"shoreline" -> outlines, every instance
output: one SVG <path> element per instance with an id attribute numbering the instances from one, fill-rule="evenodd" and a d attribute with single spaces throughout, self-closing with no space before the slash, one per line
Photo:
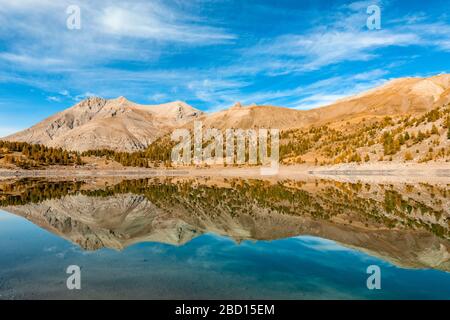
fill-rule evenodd
<path id="1" fill-rule="evenodd" d="M 190 167 L 168 168 L 134 168 L 126 167 L 118 169 L 104 168 L 72 168 L 57 167 L 40 170 L 24 170 L 0 169 L 0 180 L 28 178 L 98 178 L 111 177 L 134 178 L 169 177 L 228 177 L 260 179 L 291 179 L 295 180 L 316 179 L 327 179 L 343 181 L 356 181 L 379 182 L 393 181 L 398 182 L 413 182 L 428 181 L 444 183 L 450 183 L 450 163 L 426 163 L 422 164 L 412 163 L 371 163 L 367 164 L 347 164 L 328 166 L 295 165 L 291 166 L 280 166 L 276 175 L 262 175 L 259 167 L 232 167 L 226 168 L 222 167 L 200 168 Z"/>

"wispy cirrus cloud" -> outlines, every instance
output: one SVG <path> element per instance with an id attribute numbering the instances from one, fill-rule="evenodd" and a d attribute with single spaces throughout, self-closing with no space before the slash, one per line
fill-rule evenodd
<path id="1" fill-rule="evenodd" d="M 14 1 L 0 0 L 0 83 L 5 84 L 20 84 L 44 92 L 41 96 L 53 106 L 72 102 L 94 93 L 108 98 L 123 95 L 144 103 L 158 103 L 173 100 L 185 100 L 203 109 L 216 110 L 227 107 L 240 100 L 243 104 L 270 104 L 302 109 L 319 106 L 382 83 L 388 78 L 423 73 L 411 59 L 421 58 L 420 48 L 435 54 L 450 51 L 450 25 L 445 16 L 437 16 L 427 10 L 415 12 L 410 11 L 408 6 L 394 6 L 391 2 L 373 1 L 357 1 L 352 3 L 333 5 L 326 1 L 308 4 L 292 1 L 292 8 L 285 8 L 266 2 L 264 6 L 238 3 L 228 11 L 224 1 L 195 0 L 187 2 L 174 0 L 132 1 L 107 0 L 103 1 L 77 0 L 81 8 L 82 30 L 67 30 L 66 25 L 66 8 L 72 1 L 30 0 Z M 367 6 L 379 4 L 382 10 L 382 30 L 372 30 L 366 28 Z M 428 72 L 445 70 L 446 66 L 444 62 L 431 58 L 422 63 L 436 64 Z M 293 13 L 298 21 L 292 21 Z"/>
<path id="2" fill-rule="evenodd" d="M 34 57 L 29 55 L 23 54 L 18 54 L 6 52 L 2 52 L 4 53 L 0 53 L 0 60 L 4 60 L 4 61 L 25 67 L 33 67 L 38 66 L 41 68 L 46 68 L 56 66 L 62 67 L 66 62 L 62 59 L 46 57 Z"/>
<path id="3" fill-rule="evenodd" d="M 327 105 L 339 100 L 368 90 L 376 86 L 381 85 L 389 80 L 387 71 L 380 69 L 377 69 L 367 72 L 332 77 L 305 84 L 277 90 L 269 90 L 259 91 L 252 93 L 243 93 L 236 88 L 232 88 L 223 94 L 210 93 L 209 100 L 215 102 L 211 111 L 217 111 L 231 106 L 234 102 L 239 101 L 245 105 L 257 104 L 260 105 L 275 105 L 299 109 L 309 109 Z"/>
<path id="4" fill-rule="evenodd" d="M 414 34 L 402 34 L 392 33 L 388 31 L 381 31 L 372 34 L 364 31 L 337 31 L 339 30 L 325 31 L 318 30 L 306 35 L 284 35 L 269 43 L 264 43 L 253 49 L 259 55 L 263 55 L 276 57 L 279 61 L 288 60 L 287 64 L 272 65 L 273 68 L 279 70 L 285 70 L 285 72 L 300 72 L 313 71 L 329 65 L 352 61 L 366 61 L 377 56 L 376 50 L 380 48 L 392 46 L 408 46 L 420 43 L 420 38 Z"/>
<path id="5" fill-rule="evenodd" d="M 218 28 L 196 24 L 188 21 L 184 21 L 182 14 L 169 10 L 161 5 L 155 6 L 154 2 L 150 7 L 147 1 L 145 4 L 131 5 L 109 6 L 101 10 L 96 28 L 100 31 L 117 36 L 134 38 L 149 39 L 166 42 L 176 42 L 205 45 L 210 44 L 225 43 L 235 39 L 235 35 L 229 34 Z"/>
<path id="6" fill-rule="evenodd" d="M 65 9 L 74 2 L 68 0 L 54 1 L 26 0 L 17 1 L 0 0 L 0 36 L 6 40 L 14 38 L 14 42 L 8 40 L 6 49 L 0 56 L 0 60 L 8 61 L 27 68 L 35 67 L 39 69 L 62 65 L 80 67 L 95 63 L 104 63 L 115 60 L 155 61 L 168 45 L 173 44 L 180 46 L 202 46 L 227 43 L 236 39 L 236 35 L 232 34 L 221 28 L 198 22 L 199 18 L 178 9 L 175 1 L 171 1 L 172 5 L 170 9 L 163 1 L 134 1 L 130 3 L 113 0 L 99 2 L 89 1 L 78 1 L 81 11 L 81 30 L 67 30 L 66 25 L 67 14 Z"/>
<path id="7" fill-rule="evenodd" d="M 393 19 L 386 18 L 389 8 L 383 1 L 374 1 L 358 1 L 344 5 L 326 16 L 327 22 L 323 23 L 316 21 L 317 26 L 304 30 L 300 33 L 289 33 L 280 35 L 274 38 L 263 39 L 256 45 L 248 49 L 247 52 L 256 65 L 260 65 L 260 71 L 273 75 L 312 72 L 329 66 L 358 61 L 372 61 L 383 56 L 383 50 L 398 47 L 424 47 L 444 51 L 448 50 L 450 41 L 450 23 L 434 20 L 430 22 L 426 14 L 422 12 L 407 15 Z M 366 24 L 368 15 L 366 11 L 369 6 L 374 4 L 382 7 L 382 30 L 368 30 Z M 260 63 L 265 61 L 269 63 Z"/>

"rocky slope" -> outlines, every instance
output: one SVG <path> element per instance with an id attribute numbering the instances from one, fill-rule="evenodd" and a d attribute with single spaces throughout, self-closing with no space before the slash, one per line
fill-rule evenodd
<path id="1" fill-rule="evenodd" d="M 242 106 L 238 103 L 229 109 L 206 115 L 181 101 L 157 106 L 144 106 L 133 103 L 122 97 L 110 101 L 99 98 L 90 98 L 69 109 L 47 119 L 29 129 L 7 137 L 8 141 L 21 141 L 31 143 L 39 143 L 52 147 L 60 147 L 68 150 L 83 151 L 97 149 L 108 149 L 116 151 L 133 151 L 142 150 L 163 136 L 162 145 L 152 149 L 163 150 L 171 147 L 169 134 L 176 128 L 183 127 L 192 128 L 194 119 L 201 121 L 204 127 L 223 129 L 234 128 L 246 129 L 255 128 L 276 128 L 282 131 L 282 159 L 284 163 L 318 162 L 328 164 L 357 161 L 382 161 L 386 157 L 395 160 L 396 153 L 400 161 L 426 161 L 437 158 L 447 162 L 450 158 L 449 135 L 450 75 L 441 75 L 428 78 L 405 78 L 393 80 L 382 86 L 324 107 L 305 111 L 271 106 Z M 403 140 L 399 149 L 397 145 L 385 152 L 386 139 L 391 139 L 393 145 L 407 133 L 416 137 L 405 144 Z M 424 119 L 424 114 L 435 112 Z M 388 130 L 391 137 L 383 136 Z"/>
<path id="2" fill-rule="evenodd" d="M 427 112 L 437 107 L 450 103 L 450 75 L 446 74 L 427 78 L 402 78 L 391 81 L 382 86 L 360 94 L 336 102 L 330 105 L 305 111 L 271 106 L 242 106 L 238 103 L 229 109 L 211 114 L 205 114 L 200 118 L 206 127 L 212 127 L 221 129 L 228 128 L 240 128 L 244 129 L 257 127 L 264 128 L 277 128 L 281 130 L 300 128 L 316 125 L 320 125 L 356 119 L 377 117 L 411 115 L 412 116 Z"/>
<path id="3" fill-rule="evenodd" d="M 82 151 L 97 149 L 108 149 L 120 151 L 132 151 L 144 149 L 157 138 L 190 121 L 200 116 L 201 112 L 180 101 L 154 106 L 139 105 L 129 101 L 122 96 L 116 99 L 107 100 L 100 98 L 89 98 L 72 107 L 49 118 L 28 129 L 5 138 L 5 140 L 41 144 L 51 147 L 60 147 L 67 150 Z"/>
<path id="4" fill-rule="evenodd" d="M 402 78 L 393 80 L 381 86 L 355 96 L 350 97 L 336 102 L 331 105 L 310 111 L 317 116 L 318 123 L 335 122 L 339 120 L 349 120 L 356 117 L 373 116 L 382 116 L 415 115 L 427 112 L 436 107 L 450 103 L 450 74 L 445 74 L 426 78 Z"/>

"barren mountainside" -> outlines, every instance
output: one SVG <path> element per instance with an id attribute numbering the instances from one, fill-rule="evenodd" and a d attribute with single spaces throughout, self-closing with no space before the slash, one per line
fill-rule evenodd
<path id="1" fill-rule="evenodd" d="M 82 151 L 94 149 L 108 149 L 122 151 L 132 151 L 144 149 L 157 138 L 201 115 L 201 111 L 195 109 L 183 102 L 178 101 L 162 105 L 153 106 L 139 105 L 129 101 L 123 97 L 107 100 L 100 98 L 89 98 L 72 107 L 49 118 L 24 131 L 8 136 L 5 140 L 39 144 L 43 144 L 50 147 L 60 147 L 67 150 Z"/>
<path id="2" fill-rule="evenodd" d="M 209 114 L 200 111 L 180 101 L 156 106 L 141 105 L 128 101 L 125 97 L 109 100 L 98 98 L 90 98 L 33 126 L 28 129 L 4 138 L 10 141 L 24 142 L 62 148 L 68 150 L 81 151 L 105 149 L 129 152 L 143 150 L 162 137 L 168 136 L 176 127 L 191 127 L 194 120 L 201 120 L 204 127 L 223 129 L 232 128 L 275 128 L 284 131 L 284 142 L 295 146 L 284 150 L 289 162 L 302 162 L 298 158 L 313 149 L 321 149 L 320 154 L 312 154 L 306 157 L 307 161 L 316 158 L 332 162 L 336 160 L 329 156 L 344 158 L 356 150 L 351 150 L 343 154 L 341 150 L 332 150 L 324 145 L 311 147 L 311 142 L 305 148 L 300 146 L 311 127 L 322 127 L 322 133 L 331 143 L 336 136 L 341 143 L 345 142 L 348 146 L 355 142 L 350 136 L 369 131 L 371 124 L 380 130 L 374 134 L 379 141 L 389 126 L 378 124 L 388 117 L 396 121 L 404 121 L 408 117 L 419 117 L 435 110 L 441 112 L 435 120 L 440 142 L 433 144 L 434 149 L 446 149 L 448 145 L 446 135 L 448 108 L 444 109 L 450 102 L 450 75 L 445 74 L 428 78 L 403 78 L 394 80 L 364 93 L 338 101 L 328 106 L 309 110 L 300 110 L 271 106 L 242 106 L 238 103 L 229 109 Z M 376 151 L 369 148 L 361 152 L 375 154 L 378 160 L 380 157 L 379 147 Z M 431 147 L 430 142 L 418 149 L 422 160 L 423 152 Z M 422 130 L 433 130 L 424 123 Z M 389 127 L 396 131 L 396 126 L 392 122 Z"/>
<path id="3" fill-rule="evenodd" d="M 429 111 L 434 108 L 450 103 L 450 74 L 445 74 L 427 78 L 402 78 L 393 80 L 381 86 L 355 96 L 340 100 L 329 106 L 316 109 L 314 111 L 321 122 L 333 122 L 339 120 L 348 120 L 349 117 L 362 116 L 386 116 L 415 115 Z"/>
<path id="4" fill-rule="evenodd" d="M 402 78 L 391 81 L 379 87 L 352 97 L 337 101 L 331 105 L 309 110 L 299 110 L 270 106 L 250 106 L 244 107 L 238 104 L 229 109 L 211 114 L 205 114 L 200 118 L 206 127 L 212 127 L 221 129 L 228 128 L 240 128 L 244 129 L 257 127 L 264 128 L 277 128 L 281 130 L 302 128 L 314 125 L 319 125 L 367 117 L 374 117 L 416 115 L 427 112 L 436 107 L 450 103 L 450 75 L 445 74 L 429 78 Z"/>

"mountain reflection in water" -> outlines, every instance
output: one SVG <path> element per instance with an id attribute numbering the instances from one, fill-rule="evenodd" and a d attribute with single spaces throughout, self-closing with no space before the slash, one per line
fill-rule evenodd
<path id="1" fill-rule="evenodd" d="M 203 234 L 210 233 L 231 238 L 238 242 L 245 240 L 273 240 L 305 235 L 328 239 L 388 261 L 398 266 L 410 268 L 430 268 L 450 271 L 450 217 L 449 206 L 450 190 L 448 185 L 414 184 L 377 184 L 347 183 L 325 180 L 295 181 L 248 180 L 217 178 L 166 178 L 160 179 L 120 180 L 99 179 L 92 181 L 50 181 L 35 179 L 0 182 L 0 209 L 25 218 L 33 223 L 90 251 L 105 248 L 121 250 L 133 244 L 144 242 L 155 242 L 176 245 L 182 245 Z"/>
<path id="2" fill-rule="evenodd" d="M 0 182 L 0 299 L 87 299 L 91 298 L 206 299 L 381 299 L 450 299 L 449 184 L 381 184 L 347 183 L 311 178 L 306 181 L 282 180 L 250 180 L 215 178 L 160 178 L 133 180 L 114 178 L 95 178 L 87 180 L 68 180 L 64 181 L 31 179 Z M 66 267 L 77 264 L 82 270 L 82 290 L 66 290 Z M 381 266 L 382 274 L 382 290 L 368 290 L 366 268 L 371 265 Z"/>

